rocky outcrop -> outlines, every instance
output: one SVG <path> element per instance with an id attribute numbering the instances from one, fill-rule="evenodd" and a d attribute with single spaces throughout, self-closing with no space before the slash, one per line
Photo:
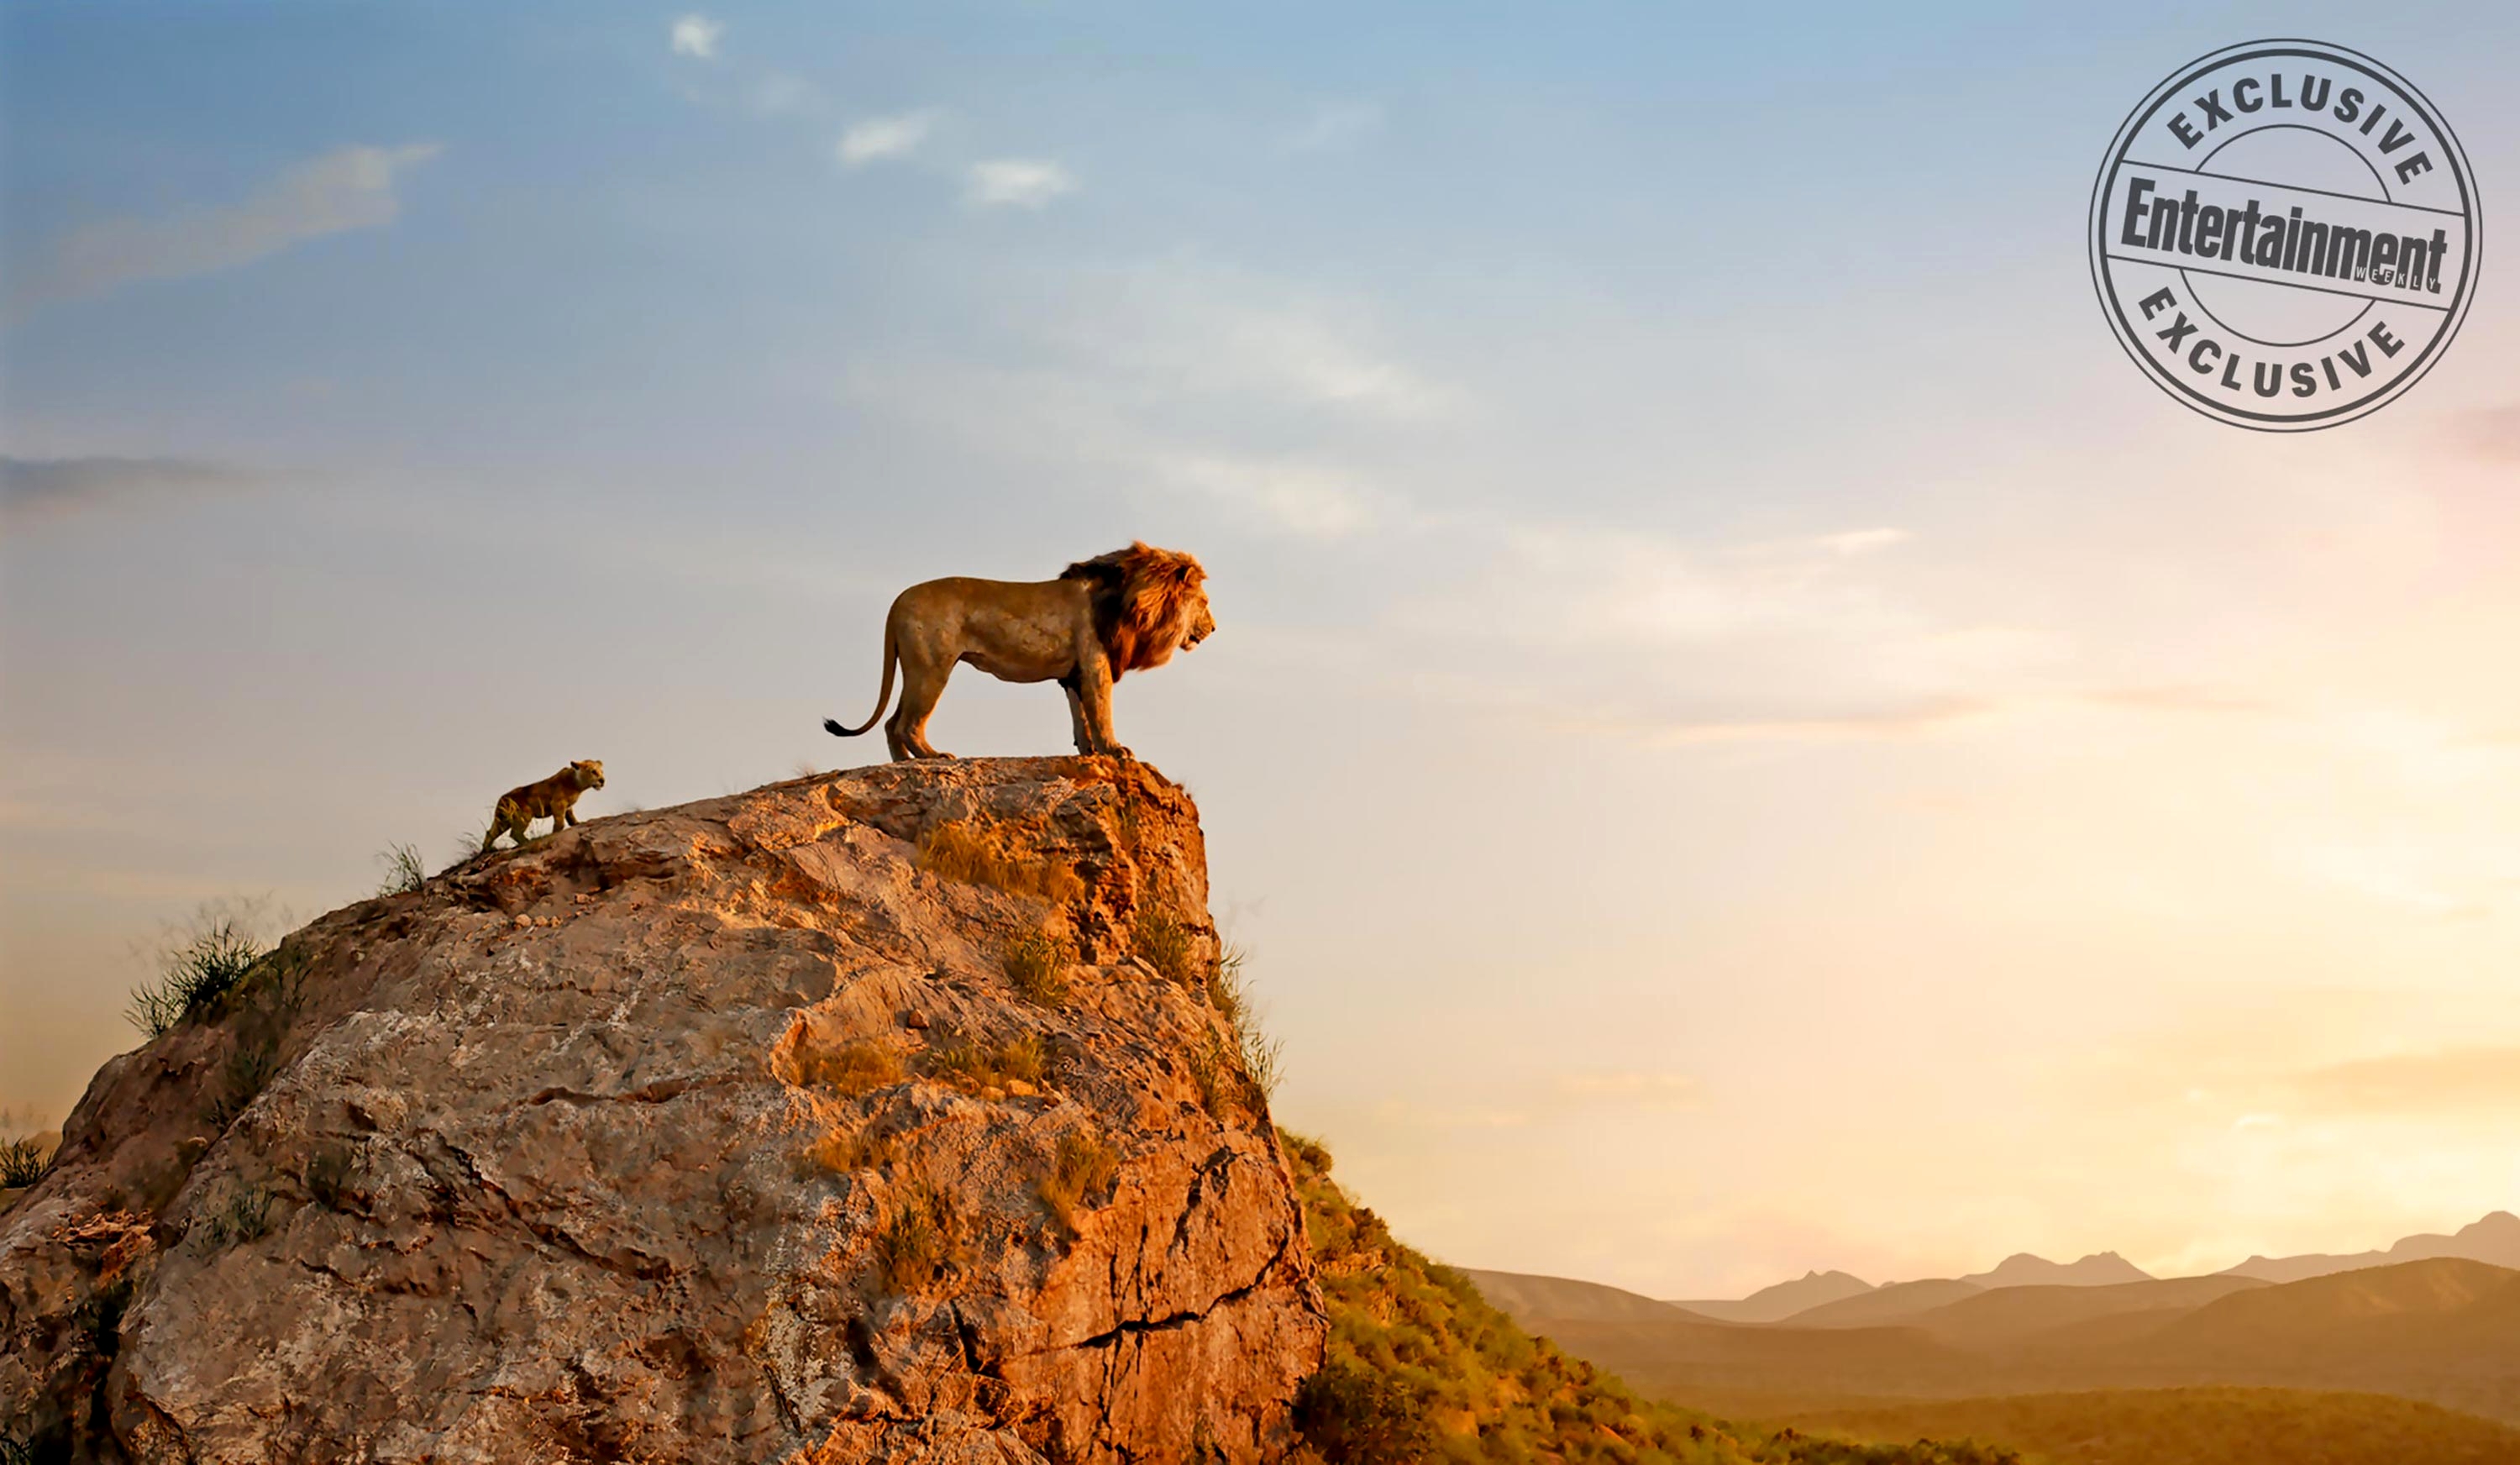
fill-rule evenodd
<path id="1" fill-rule="evenodd" d="M 1201 983 L 1214 954 L 1201 834 L 1189 795 L 1146 767 L 1099 758 L 901 764 L 809 777 L 705 803 L 606 819 L 328 915 L 292 936 L 219 1005 L 103 1068 L 68 1124 L 55 1171 L 0 1216 L 0 1428 L 46 1455 L 130 1461 L 1253 1461 L 1285 1451 L 1289 1396 L 1320 1359 L 1326 1322 L 1297 1206 L 1271 1123 Z"/>

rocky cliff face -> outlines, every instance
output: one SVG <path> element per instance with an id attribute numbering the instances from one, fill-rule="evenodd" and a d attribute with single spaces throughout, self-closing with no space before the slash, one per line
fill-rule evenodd
<path id="1" fill-rule="evenodd" d="M 1093 758 L 894 765 L 801 779 L 701 804 L 607 819 L 324 917 L 292 937 L 222 1003 L 103 1069 L 68 1123 L 56 1170 L 0 1217 L 0 1432 L 66 1458 L 147 1461 L 1256 1461 L 1285 1451 L 1289 1396 L 1320 1359 L 1327 1322 L 1283 1157 L 1200 982 L 1213 955 L 1201 834 L 1188 794 L 1145 767 Z"/>

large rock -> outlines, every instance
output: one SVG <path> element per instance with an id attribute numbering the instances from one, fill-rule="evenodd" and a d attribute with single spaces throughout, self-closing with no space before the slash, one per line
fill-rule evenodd
<path id="1" fill-rule="evenodd" d="M 1189 795 L 1145 767 L 1093 758 L 903 764 L 801 779 L 709 802 L 603 820 L 324 917 L 291 938 L 221 1008 L 104 1066 L 68 1123 L 56 1171 L 0 1216 L 0 1426 L 49 1455 L 130 1461 L 1252 1461 L 1285 1451 L 1289 1396 L 1320 1358 L 1326 1322 L 1293 1191 L 1269 1120 L 1207 999 L 1136 953 L 1144 920 L 1171 925 L 1195 976 L 1214 955 L 1201 835 Z M 1025 1000 L 1007 974 L 1009 948 L 1044 929 L 1069 946 L 1064 1003 Z M 946 823 L 1013 863 L 961 881 L 919 867 L 919 841 Z M 1049 1064 L 1038 1083 L 954 1064 L 1025 1039 Z M 1064 1137 L 1077 1200 L 1044 1199 Z"/>

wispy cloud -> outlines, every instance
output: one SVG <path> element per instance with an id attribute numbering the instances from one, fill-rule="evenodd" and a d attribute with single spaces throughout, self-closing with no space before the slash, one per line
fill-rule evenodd
<path id="1" fill-rule="evenodd" d="M 987 160 L 971 164 L 967 177 L 966 200 L 979 207 L 1016 207 L 1038 209 L 1078 188 L 1077 180 L 1062 164 L 1052 160 L 1008 158 Z"/>
<path id="2" fill-rule="evenodd" d="M 857 167 L 875 161 L 906 157 L 918 150 L 931 135 L 939 115 L 933 109 L 864 119 L 847 127 L 833 148 L 837 158 L 844 166 Z"/>
<path id="3" fill-rule="evenodd" d="M 707 60 L 716 58 L 725 27 L 723 23 L 704 15 L 694 13 L 675 19 L 669 30 L 672 54 Z"/>
<path id="4" fill-rule="evenodd" d="M 2339 1063 L 2300 1074 L 2292 1085 L 2303 1100 L 2325 1111 L 2369 1115 L 2509 1113 L 2520 1110 L 2520 1046 L 2466 1046 Z"/>
<path id="5" fill-rule="evenodd" d="M 188 211 L 167 217 L 111 219 L 73 229 L 56 240 L 47 257 L 12 294 L 13 308 L 98 296 L 132 283 L 203 275 L 241 266 L 319 237 L 387 225 L 399 215 L 396 180 L 403 170 L 439 155 L 437 144 L 389 147 L 347 146 L 294 166 L 236 203 Z"/>
<path id="6" fill-rule="evenodd" d="M 46 460 L 0 457 L 0 520 L 22 523 L 146 496 L 234 488 L 247 481 L 243 472 L 223 465 L 183 459 L 97 457 Z"/>

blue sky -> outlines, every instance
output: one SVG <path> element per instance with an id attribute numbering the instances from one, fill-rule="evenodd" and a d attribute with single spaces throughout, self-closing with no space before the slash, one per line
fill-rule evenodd
<path id="1" fill-rule="evenodd" d="M 1136 536 L 1198 552 L 1213 572 L 1221 636 L 1119 695 L 1122 735 L 1201 798 L 1217 881 L 1291 1055 L 1281 1116 L 1330 1138 L 1346 1175 L 1410 1236 L 1455 1262 L 1588 1275 L 1666 1295 L 1738 1291 L 1815 1265 L 1895 1276 L 1978 1269 L 2017 1248 L 2221 1266 L 2254 1250 L 2356 1249 L 2514 1202 L 2506 1136 L 2520 1088 L 2478 1084 L 2479 1053 L 2520 1052 L 2503 975 L 2520 950 L 2519 702 L 2496 676 L 2513 623 L 2514 321 L 2491 241 L 2520 148 L 2513 14 L 2492 6 L 1911 9 L 906 7 L 34 5 L 0 12 L 0 452 L 14 460 L 0 539 L 0 1103 L 59 1114 L 126 1033 L 113 1016 L 152 930 L 207 898 L 263 893 L 304 917 L 365 891 L 391 840 L 446 858 L 497 790 L 590 755 L 613 776 L 590 810 L 677 803 L 867 754 L 818 731 L 872 704 L 880 607 L 899 585 L 945 572 L 1025 578 Z M 2292 441 L 2239 433 L 2176 408 L 2121 356 L 2091 293 L 2081 238 L 2092 169 L 2128 108 L 2189 57 L 2269 33 L 2356 45 L 2415 79 L 2460 134 L 2488 207 L 2485 285 L 2458 344 L 2414 394 L 2363 423 Z M 964 679 L 932 731 L 956 752 L 1057 751 L 1066 730 L 1056 696 Z"/>

